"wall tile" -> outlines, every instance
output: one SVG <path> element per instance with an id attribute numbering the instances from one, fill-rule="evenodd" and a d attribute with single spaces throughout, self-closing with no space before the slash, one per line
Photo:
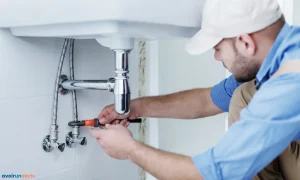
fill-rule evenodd
<path id="1" fill-rule="evenodd" d="M 76 180 L 77 178 L 77 173 L 78 173 L 76 168 L 74 167 L 75 168 L 71 168 L 64 170 L 59 171 L 54 173 L 38 176 L 37 175 L 36 180 L 55 180 L 53 179 L 58 180 Z"/>
<path id="2" fill-rule="evenodd" d="M 46 97 L 30 98 L 18 100 L 12 100 L 0 103 L 0 113 L 4 121 L 0 131 L 0 137 L 3 137 L 1 144 L 1 152 L 0 157 L 1 161 L 0 166 L 2 172 L 16 172 L 33 173 L 36 175 L 51 173 L 63 169 L 75 166 L 75 149 L 67 149 L 63 154 L 57 150 L 47 154 L 42 148 L 42 139 L 48 134 L 51 123 L 51 97 Z M 70 119 L 70 110 L 65 109 L 65 113 L 61 113 L 59 117 L 59 142 L 64 142 L 64 137 L 67 133 L 66 126 L 67 128 L 67 123 Z M 64 111 L 64 109 L 59 110 Z"/>
<path id="3" fill-rule="evenodd" d="M 0 173 L 31 173 L 36 175 L 39 180 L 57 179 L 72 180 L 77 178 L 80 179 L 129 179 L 131 180 L 138 179 L 138 167 L 129 161 L 121 161 L 110 158 L 103 152 L 95 140 L 90 135 L 87 128 L 81 128 L 81 136 L 88 137 L 88 145 L 71 148 L 66 147 L 64 152 L 62 153 L 57 150 L 49 153 L 44 152 L 41 145 L 44 137 L 49 133 L 52 117 L 52 109 L 54 89 L 54 83 L 63 42 L 63 39 L 53 38 L 23 38 L 13 37 L 8 30 L 0 30 L 0 82 L 3 83 L 0 89 L 0 113 L 3 120 L 2 126 L 0 126 L 1 147 L 0 162 Z M 112 51 L 99 45 L 95 40 L 76 40 L 75 45 L 75 79 L 106 79 L 114 76 L 114 61 Z M 106 91 L 99 91 L 85 90 L 83 91 L 77 91 L 79 115 L 79 119 L 95 118 L 106 105 L 113 103 L 113 93 Z M 65 135 L 72 129 L 66 124 L 73 119 L 71 93 L 65 95 L 59 95 L 58 114 L 59 134 L 59 138 L 58 142 L 65 142 Z M 132 87 L 137 86 L 138 71 L 134 72 L 138 66 L 138 61 L 130 57 L 130 82 Z M 64 63 L 63 74 L 69 75 L 69 60 L 67 55 Z M 138 125 L 133 124 L 129 127 L 135 138 L 138 138 Z M 132 92 L 132 97 L 137 97 L 137 92 L 134 88 Z M 94 173 L 103 168 L 104 173 Z"/>

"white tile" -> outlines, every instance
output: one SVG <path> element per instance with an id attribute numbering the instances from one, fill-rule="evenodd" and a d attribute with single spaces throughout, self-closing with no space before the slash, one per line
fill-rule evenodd
<path id="1" fill-rule="evenodd" d="M 1 144 L 1 150 L 0 159 L 4 166 L 0 166 L 2 172 L 29 172 L 37 175 L 51 173 L 65 168 L 69 168 L 75 166 L 75 149 L 70 149 L 66 148 L 64 152 L 62 153 L 57 150 L 49 153 L 44 152 L 41 145 L 44 137 L 48 134 L 51 123 L 51 98 L 47 97 L 43 97 L 37 98 L 15 100 L 4 102 L 0 104 L 0 113 L 3 120 L 0 132 L 0 137 L 3 137 Z M 71 119 L 69 111 L 59 115 L 59 142 L 65 142 L 64 137 L 68 131 L 67 126 L 67 122 Z M 65 109 L 61 109 L 62 112 Z"/>
<path id="2" fill-rule="evenodd" d="M 0 101 L 6 99 L 7 99 L 7 89 L 8 75 L 12 73 L 14 72 L 10 69 L 11 65 L 9 57 L 8 59 L 6 54 L 7 48 L 7 46 L 5 38 L 0 38 L 0 80 L 1 84 L 0 93 Z M 4 36 L 9 33 L 7 32 L 9 31 L 4 30 L 0 30 L 0 37 Z"/>
<path id="3" fill-rule="evenodd" d="M 59 39 L 52 38 L 48 38 L 47 41 L 43 38 L 39 39 L 35 38 L 12 38 L 5 41 L 1 43 L 9 43 L 9 49 L 2 54 L 3 61 L 10 61 L 10 67 L 9 80 L 7 86 L 8 91 L 7 93 L 9 98 L 32 97 L 48 95 L 52 95 L 54 92 L 54 87 L 60 56 L 60 52 L 62 47 L 63 41 Z M 64 62 L 63 73 L 69 74 L 68 67 L 68 57 L 67 55 Z M 55 46 L 55 44 L 60 44 L 60 46 Z M 55 47 L 56 51 L 53 50 Z"/>
<path id="4" fill-rule="evenodd" d="M 76 180 L 77 178 L 77 170 L 74 166 L 74 168 L 72 168 L 64 170 L 60 170 L 60 171 L 49 174 L 38 176 L 36 176 L 36 180 L 55 180 L 53 179 L 58 180 Z"/>
<path id="5" fill-rule="evenodd" d="M 0 80 L 1 84 L 0 93 L 0 101 L 3 100 L 7 99 L 7 88 L 8 76 L 9 72 L 8 65 L 9 62 L 5 60 L 5 59 L 1 57 L 1 51 L 0 53 Z"/>
<path id="6" fill-rule="evenodd" d="M 5 86 L 0 89 L 0 113 L 3 120 L 0 130 L 1 144 L 0 164 L 1 172 L 5 173 L 18 172 L 31 173 L 36 175 L 40 179 L 46 180 L 51 179 L 75 179 L 78 173 L 78 179 L 107 179 L 111 180 L 128 179 L 133 180 L 138 179 L 138 167 L 129 161 L 124 161 L 114 160 L 108 157 L 101 149 L 95 140 L 91 138 L 86 128 L 81 128 L 81 136 L 86 136 L 88 139 L 88 145 L 84 147 L 78 145 L 77 149 L 66 147 L 63 153 L 56 151 L 48 153 L 44 152 L 41 145 L 45 135 L 49 134 L 53 111 L 52 106 L 53 102 L 54 86 L 58 63 L 63 43 L 63 39 L 48 38 L 23 38 L 13 37 L 8 30 L 0 30 L 0 81 Z M 75 79 L 106 79 L 114 76 L 114 65 L 113 52 L 107 48 L 104 48 L 94 40 L 76 40 L 75 47 Z M 107 105 L 112 104 L 114 100 L 113 93 L 106 91 L 83 90 L 85 91 L 77 91 L 79 116 L 80 119 L 92 118 L 97 117 L 101 110 Z M 59 135 L 59 142 L 65 142 L 65 135 L 72 129 L 66 124 L 72 120 L 72 104 L 71 93 L 64 96 L 59 95 L 58 113 Z M 133 94 L 132 96 L 137 96 L 138 88 L 138 59 L 130 58 L 130 72 L 129 76 Z M 66 56 L 63 69 L 63 74 L 69 75 L 69 67 L 68 56 Z M 134 124 L 130 126 L 135 138 L 138 138 L 138 125 Z M 73 173 L 75 165 L 77 173 Z"/>
<path id="7" fill-rule="evenodd" d="M 89 79 L 104 80 L 115 76 L 115 64 L 113 51 L 107 48 L 102 47 L 97 41 L 93 40 L 75 40 L 74 62 L 75 76 L 76 79 Z"/>

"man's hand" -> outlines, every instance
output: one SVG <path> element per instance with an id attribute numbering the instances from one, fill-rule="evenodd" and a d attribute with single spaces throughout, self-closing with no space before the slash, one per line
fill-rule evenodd
<path id="1" fill-rule="evenodd" d="M 116 113 L 114 104 L 106 106 L 101 112 L 98 117 L 99 120 L 101 124 L 119 124 L 121 121 L 122 123 L 124 122 L 126 126 L 130 125 L 126 121 L 132 119 L 136 119 L 139 117 L 138 114 L 138 108 L 136 108 L 140 106 L 138 100 L 134 100 L 136 101 L 132 101 L 130 107 L 130 112 L 126 115 L 121 115 L 117 113 Z"/>
<path id="2" fill-rule="evenodd" d="M 128 159 L 144 169 L 153 175 L 158 179 L 183 180 L 181 179 L 190 180 L 203 180 L 192 160 L 191 157 L 186 156 L 167 152 L 159 150 L 138 142 L 134 140 L 131 133 L 122 123 L 116 125 L 106 124 L 105 129 L 99 130 L 91 130 L 91 135 L 96 138 L 105 151 L 110 157 L 123 160 Z"/>
<path id="3" fill-rule="evenodd" d="M 125 126 L 123 121 L 121 124 L 114 125 L 106 124 L 105 129 L 97 130 L 90 130 L 91 135 L 96 138 L 97 138 L 98 143 L 102 146 L 104 150 L 110 157 L 123 160 L 129 158 L 130 153 L 134 150 L 137 143 L 133 138 L 131 133 Z"/>

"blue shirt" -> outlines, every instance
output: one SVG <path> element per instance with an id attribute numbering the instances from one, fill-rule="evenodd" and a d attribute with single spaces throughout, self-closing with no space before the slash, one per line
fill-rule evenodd
<path id="1" fill-rule="evenodd" d="M 251 179 L 261 170 L 280 154 L 293 140 L 298 140 L 300 132 L 300 73 L 285 73 L 270 79 L 271 75 L 275 73 L 282 64 L 288 61 L 300 60 L 300 27 L 292 26 L 285 24 L 278 35 L 269 53 L 263 63 L 256 77 L 257 85 L 261 84 L 260 88 L 255 94 L 248 106 L 242 110 L 239 121 L 233 124 L 222 138 L 216 145 L 205 152 L 193 157 L 193 161 L 199 171 L 205 180 L 212 180 L 223 179 L 228 180 L 243 179 Z"/>
<path id="2" fill-rule="evenodd" d="M 235 90 L 238 86 L 242 84 L 242 83 L 237 82 L 232 75 L 226 79 L 222 81 L 218 84 L 213 87 L 210 95 L 212 100 L 216 106 L 222 110 L 222 111 L 227 112 L 229 111 L 229 106 L 231 98 Z"/>

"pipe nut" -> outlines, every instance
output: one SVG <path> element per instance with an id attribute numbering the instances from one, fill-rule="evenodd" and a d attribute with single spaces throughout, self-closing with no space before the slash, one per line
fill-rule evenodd
<path id="1" fill-rule="evenodd" d="M 43 140 L 42 146 L 45 152 L 49 152 L 53 151 L 54 148 L 52 144 L 50 139 L 50 135 L 47 135 Z"/>

